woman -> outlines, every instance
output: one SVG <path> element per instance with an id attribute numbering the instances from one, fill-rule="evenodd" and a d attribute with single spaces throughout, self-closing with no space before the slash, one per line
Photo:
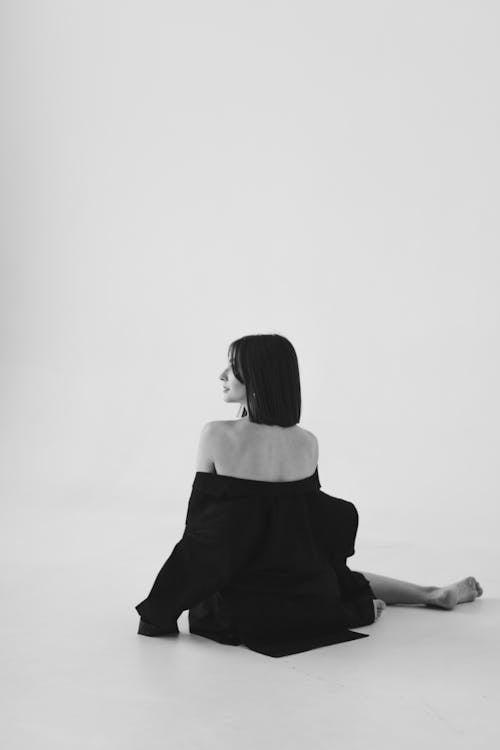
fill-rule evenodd
<path id="1" fill-rule="evenodd" d="M 297 356 L 291 342 L 277 334 L 259 334 L 240 338 L 229 346 L 227 366 L 221 374 L 224 401 L 240 404 L 237 420 L 208 422 L 203 428 L 199 445 L 194 490 L 198 487 L 209 492 L 205 499 L 198 496 L 198 502 L 204 504 L 200 517 L 208 518 L 208 498 L 225 484 L 219 498 L 227 497 L 226 489 L 256 493 L 243 523 L 250 527 L 259 513 L 273 511 L 281 520 L 281 526 L 268 527 L 267 554 L 272 556 L 273 564 L 267 559 L 253 588 L 242 587 L 241 580 L 250 580 L 247 573 L 250 546 L 244 538 L 234 543 L 241 547 L 240 569 L 245 573 L 238 584 L 230 583 L 235 574 L 235 550 L 225 553 L 228 561 L 224 570 L 217 555 L 229 537 L 234 538 L 238 523 L 226 524 L 226 531 L 218 535 L 207 525 L 189 527 L 189 519 L 195 520 L 194 498 L 190 502 L 185 535 L 159 573 L 149 597 L 136 607 L 142 618 L 138 633 L 152 636 L 178 632 L 175 620 L 179 612 L 190 605 L 190 630 L 225 643 L 243 643 L 274 656 L 361 636 L 353 632 L 337 640 L 295 643 L 285 652 L 277 642 L 267 642 L 264 649 L 255 636 L 267 616 L 265 627 L 276 636 L 286 607 L 283 603 L 300 589 L 302 599 L 294 600 L 295 609 L 287 612 L 289 627 L 295 627 L 295 611 L 306 609 L 305 601 L 316 607 L 316 614 L 300 612 L 302 635 L 327 608 L 332 619 L 337 617 L 329 603 L 335 588 L 338 606 L 344 607 L 342 622 L 354 627 L 377 621 L 387 604 L 413 604 L 452 609 L 459 603 L 472 601 L 484 592 L 472 575 L 445 587 L 420 585 L 373 573 L 352 571 L 345 565 L 345 557 L 353 554 L 358 517 L 354 504 L 321 493 L 317 471 L 319 450 L 316 436 L 300 426 L 301 396 Z M 248 625 L 248 639 L 222 634 L 217 620 L 226 601 L 231 601 L 232 612 L 239 610 L 241 623 L 252 620 L 255 629 Z M 298 503 L 277 501 L 278 491 L 302 487 L 314 493 L 314 502 L 307 496 L 298 511 Z M 330 561 L 326 566 L 332 577 L 313 588 L 307 588 L 313 575 L 322 577 L 312 558 Z M 350 529 L 334 543 L 329 535 L 344 523 Z M 275 505 L 265 500 L 257 509 L 261 489 L 272 493 Z M 252 548 L 261 547 L 259 539 L 266 527 L 261 518 Z M 289 588 L 272 616 L 270 609 L 287 584 Z M 288 515 L 299 518 L 299 524 L 287 530 Z M 268 592 L 267 607 L 259 598 L 259 588 Z M 315 518 L 312 508 L 322 504 L 322 515 Z M 210 581 L 198 581 L 206 575 L 207 566 L 213 573 Z M 213 593 L 219 583 L 227 599 Z M 251 594 L 257 596 L 252 605 L 244 606 Z M 326 533 L 319 553 L 314 547 Z M 285 552 L 294 545 L 293 556 L 286 558 Z M 273 575 L 278 582 L 273 590 L 270 582 Z M 172 611 L 165 610 L 167 600 L 172 602 Z M 331 522 L 330 531 L 325 532 L 327 517 Z M 240 500 L 237 513 L 243 513 L 244 506 Z M 207 598 L 198 606 L 203 591 Z M 305 568 L 310 574 L 306 585 Z M 336 554 L 335 545 L 344 548 Z M 259 570 L 253 558 L 253 571 Z M 309 545 L 309 558 L 304 550 Z"/>

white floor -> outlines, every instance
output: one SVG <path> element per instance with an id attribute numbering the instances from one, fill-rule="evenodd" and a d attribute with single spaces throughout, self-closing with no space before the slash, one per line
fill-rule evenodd
<path id="1" fill-rule="evenodd" d="M 484 588 L 483 597 L 449 612 L 410 606 L 388 606 L 379 622 L 361 630 L 371 637 L 274 660 L 241 647 L 224 646 L 188 633 L 187 611 L 179 618 L 180 636 L 154 639 L 138 635 L 134 605 L 147 595 L 154 576 L 178 537 L 176 528 L 162 546 L 166 523 L 147 523 L 134 512 L 101 511 L 55 499 L 49 513 L 48 500 L 27 512 L 12 503 L 2 547 L 4 571 L 2 632 L 3 746 L 9 750 L 102 750 L 245 748 L 339 748 L 343 750 L 375 748 L 491 748 L 498 746 L 500 698 L 499 663 L 500 603 L 498 570 L 486 551 L 449 540 L 446 554 L 436 538 L 379 545 L 359 542 L 350 567 L 441 586 L 472 573 Z"/>

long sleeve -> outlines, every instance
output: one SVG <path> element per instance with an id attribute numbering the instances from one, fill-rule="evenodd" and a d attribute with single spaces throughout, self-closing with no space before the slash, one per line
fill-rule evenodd
<path id="1" fill-rule="evenodd" d="M 242 524 L 241 514 L 244 510 L 244 503 L 227 502 L 223 497 L 216 497 L 193 488 L 189 502 L 184 533 L 157 575 L 148 597 L 134 608 L 144 619 L 168 632 L 178 633 L 177 619 L 183 611 L 194 606 L 229 583 L 241 564 L 251 544 L 248 525 Z"/>
<path id="2" fill-rule="evenodd" d="M 347 558 L 353 556 L 355 551 L 355 540 L 359 524 L 359 515 L 354 504 L 349 502 L 345 505 L 349 510 L 349 521 L 346 525 L 342 543 L 338 548 L 334 548 L 331 554 L 331 563 L 335 570 L 339 583 L 342 604 L 350 627 L 358 627 L 370 624 L 375 620 L 375 612 L 373 604 L 374 595 L 368 581 L 362 573 L 351 570 L 347 564 Z"/>

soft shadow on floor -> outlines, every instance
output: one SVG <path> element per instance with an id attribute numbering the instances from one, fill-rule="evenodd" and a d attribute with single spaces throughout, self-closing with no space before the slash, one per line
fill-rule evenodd
<path id="1" fill-rule="evenodd" d="M 187 611 L 179 619 L 180 634 L 175 637 L 149 638 L 137 634 L 138 618 L 133 608 L 145 595 L 163 559 L 157 536 L 147 552 L 143 540 L 131 543 L 137 534 L 133 516 L 120 518 L 118 534 L 116 514 L 65 511 L 59 507 L 56 521 L 40 511 L 13 518 L 17 538 L 24 539 L 23 551 L 10 536 L 3 545 L 5 570 L 3 630 L 4 720 L 5 747 L 17 750 L 129 750 L 237 748 L 332 749 L 398 748 L 493 748 L 498 734 L 500 588 L 493 559 L 479 549 L 463 564 L 463 547 L 457 539 L 444 560 L 441 551 L 404 541 L 381 547 L 365 544 L 350 561 L 351 567 L 435 585 L 444 585 L 472 573 L 484 587 L 483 597 L 449 612 L 410 605 L 388 605 L 378 623 L 360 630 L 371 637 L 276 659 L 239 647 L 221 645 L 188 632 Z M 165 540 L 165 557 L 177 539 Z"/>

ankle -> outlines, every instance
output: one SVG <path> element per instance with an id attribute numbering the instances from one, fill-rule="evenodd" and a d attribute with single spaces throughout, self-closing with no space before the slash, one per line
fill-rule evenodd
<path id="1" fill-rule="evenodd" d="M 422 589 L 424 594 L 425 602 L 432 600 L 434 594 L 439 591 L 442 587 L 434 586 L 423 586 Z"/>

